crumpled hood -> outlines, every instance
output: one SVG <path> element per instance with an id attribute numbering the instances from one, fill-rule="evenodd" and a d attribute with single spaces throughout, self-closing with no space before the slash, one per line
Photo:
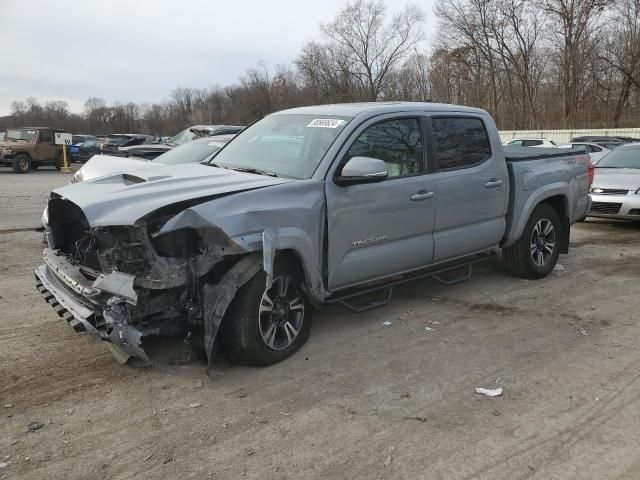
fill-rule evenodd
<path id="1" fill-rule="evenodd" d="M 640 188 L 640 169 L 618 168 L 598 168 L 596 166 L 593 185 L 593 188 L 605 188 L 626 189 L 634 192 Z"/>
<path id="2" fill-rule="evenodd" d="M 185 201 L 199 199 L 207 200 L 216 196 L 270 186 L 293 181 L 289 179 L 240 172 L 198 164 L 182 164 L 180 165 L 163 166 L 140 170 L 133 170 L 62 187 L 54 190 L 56 194 L 71 201 L 82 209 L 91 227 L 111 225 L 132 225 L 140 218 L 163 207 Z"/>

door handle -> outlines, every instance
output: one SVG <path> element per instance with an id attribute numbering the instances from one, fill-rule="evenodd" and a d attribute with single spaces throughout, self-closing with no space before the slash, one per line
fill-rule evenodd
<path id="1" fill-rule="evenodd" d="M 425 200 L 432 198 L 434 196 L 434 192 L 430 192 L 420 191 L 410 196 L 410 200 L 414 201 L 418 201 Z"/>
<path id="2" fill-rule="evenodd" d="M 484 184 L 485 188 L 494 188 L 499 187 L 503 185 L 503 181 L 498 179 L 492 179 Z"/>

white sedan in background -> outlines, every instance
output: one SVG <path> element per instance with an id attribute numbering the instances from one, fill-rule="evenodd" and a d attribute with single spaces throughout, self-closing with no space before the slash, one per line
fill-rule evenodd
<path id="1" fill-rule="evenodd" d="M 591 160 L 595 163 L 603 157 L 612 151 L 612 150 L 593 143 L 581 142 L 573 142 L 571 143 L 559 145 L 556 148 L 572 149 L 576 151 L 582 153 L 586 153 L 590 155 Z"/>
<path id="2" fill-rule="evenodd" d="M 552 148 L 557 145 L 551 140 L 543 138 L 537 138 L 529 137 L 527 138 L 519 138 L 513 139 L 504 144 L 504 145 L 512 147 L 537 147 Z"/>
<path id="3" fill-rule="evenodd" d="M 615 149 L 596 163 L 594 179 L 590 192 L 592 203 L 586 217 L 597 217 L 624 220 L 640 221 L 640 143 L 633 143 L 620 146 Z"/>

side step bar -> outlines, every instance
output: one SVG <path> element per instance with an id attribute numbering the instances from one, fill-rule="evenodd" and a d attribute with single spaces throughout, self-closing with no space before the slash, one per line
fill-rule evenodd
<path id="1" fill-rule="evenodd" d="M 467 280 L 471 277 L 473 264 L 493 258 L 497 255 L 493 252 L 464 262 L 430 270 L 423 270 L 419 272 L 406 274 L 401 278 L 373 287 L 367 288 L 328 299 L 323 303 L 328 304 L 339 303 L 352 311 L 359 313 L 386 305 L 390 300 L 394 286 L 420 279 L 429 278 L 433 278 L 440 283 L 448 286 L 463 282 Z M 381 292 L 381 299 L 368 302 L 361 304 L 354 300 L 375 292 Z"/>

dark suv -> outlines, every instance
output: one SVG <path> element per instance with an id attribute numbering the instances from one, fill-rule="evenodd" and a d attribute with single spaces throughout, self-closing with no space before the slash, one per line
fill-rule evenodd
<path id="1" fill-rule="evenodd" d="M 107 136 L 101 147 L 101 154 L 118 155 L 119 147 L 125 147 L 153 143 L 154 137 L 149 135 L 133 134 L 112 134 Z"/>
<path id="2" fill-rule="evenodd" d="M 64 130 L 47 127 L 22 127 L 6 129 L 4 141 L 0 143 L 0 166 L 11 166 L 16 173 L 27 173 L 32 169 L 36 169 L 41 166 L 50 165 L 60 169 L 64 164 L 63 146 L 55 144 L 55 133 Z"/>

